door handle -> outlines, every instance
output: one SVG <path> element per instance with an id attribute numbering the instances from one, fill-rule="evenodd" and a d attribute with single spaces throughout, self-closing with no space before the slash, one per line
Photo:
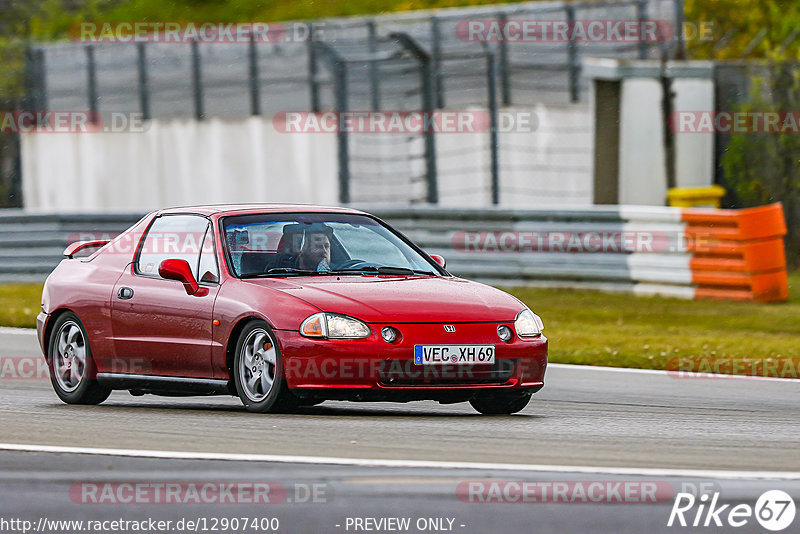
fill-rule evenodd
<path id="1" fill-rule="evenodd" d="M 127 300 L 132 298 L 134 294 L 134 290 L 128 287 L 122 287 L 118 290 L 117 297 L 118 299 Z"/>

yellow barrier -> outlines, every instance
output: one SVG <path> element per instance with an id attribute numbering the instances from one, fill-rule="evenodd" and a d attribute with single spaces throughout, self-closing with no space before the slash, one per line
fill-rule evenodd
<path id="1" fill-rule="evenodd" d="M 710 207 L 719 208 L 721 199 L 727 191 L 722 187 L 718 185 L 713 185 L 708 187 L 676 188 L 669 189 L 667 193 L 668 202 L 670 206 L 679 207 Z"/>

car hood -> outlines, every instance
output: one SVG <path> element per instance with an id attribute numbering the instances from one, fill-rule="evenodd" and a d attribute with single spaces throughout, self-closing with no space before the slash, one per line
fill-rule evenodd
<path id="1" fill-rule="evenodd" d="M 322 276 L 285 279 L 252 279 L 247 281 L 290 294 L 311 304 L 324 311 L 349 315 L 371 323 L 452 322 L 475 322 L 486 321 L 511 322 L 524 307 L 516 298 L 500 290 L 480 283 L 453 277 L 339 276 Z"/>

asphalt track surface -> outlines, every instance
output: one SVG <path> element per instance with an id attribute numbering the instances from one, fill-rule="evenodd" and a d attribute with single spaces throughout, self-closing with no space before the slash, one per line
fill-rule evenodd
<path id="1" fill-rule="evenodd" d="M 661 373 L 550 366 L 545 387 L 522 413 L 503 417 L 481 417 L 467 404 L 447 405 L 425 402 L 404 404 L 327 402 L 296 414 L 256 415 L 245 412 L 237 399 L 225 397 L 191 398 L 134 397 L 117 391 L 100 407 L 66 406 L 59 401 L 45 377 L 16 378 L 4 372 L 0 381 L 0 443 L 27 447 L 68 446 L 71 452 L 0 451 L 0 517 L 64 519 L 171 519 L 227 516 L 278 517 L 281 532 L 366 532 L 347 527 L 347 518 L 409 517 L 412 527 L 401 532 L 668 532 L 696 530 L 666 526 L 673 503 L 671 497 L 654 503 L 465 503 L 455 490 L 466 481 L 608 482 L 649 481 L 670 485 L 671 495 L 685 489 L 720 493 L 720 503 L 754 503 L 764 490 L 781 489 L 800 501 L 800 382 L 748 379 L 680 378 Z M 276 481 L 288 490 L 286 501 L 267 505 L 185 504 L 96 504 L 75 502 L 68 490 L 81 481 Z M 40 353 L 33 334 L 0 328 L 0 358 L 38 358 Z M 293 501 L 292 494 L 317 483 L 326 497 L 313 504 Z M 418 518 L 452 518 L 452 530 L 417 529 Z M 704 531 L 766 532 L 752 519 L 742 528 L 699 527 Z M 84 449 L 125 449 L 123 453 L 83 454 Z M 161 458 L 136 457 L 138 451 L 160 451 Z M 787 531 L 800 531 L 799 516 Z M 170 459 L 171 450 L 189 457 Z"/>

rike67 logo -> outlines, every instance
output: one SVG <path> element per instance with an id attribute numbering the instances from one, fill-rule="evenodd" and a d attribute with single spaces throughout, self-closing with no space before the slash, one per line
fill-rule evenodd
<path id="1" fill-rule="evenodd" d="M 690 493 L 677 493 L 667 526 L 690 526 L 694 527 L 725 526 L 736 528 L 746 525 L 754 518 L 764 528 L 771 531 L 782 531 L 791 525 L 795 517 L 796 507 L 793 498 L 784 491 L 776 490 L 771 490 L 763 493 L 756 502 L 755 507 L 745 504 L 719 504 L 719 491 L 710 495 L 705 493 L 697 497 Z"/>

